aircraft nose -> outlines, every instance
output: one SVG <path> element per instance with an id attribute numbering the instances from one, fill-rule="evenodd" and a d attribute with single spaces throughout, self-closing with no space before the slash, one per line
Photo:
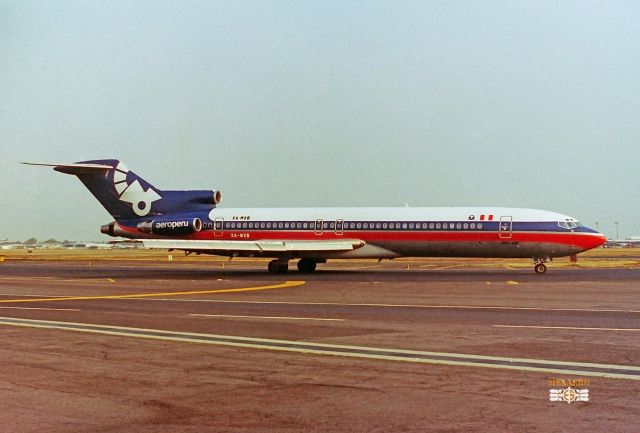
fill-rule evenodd
<path id="1" fill-rule="evenodd" d="M 592 245 L 589 246 L 588 249 L 596 248 L 601 246 L 605 244 L 607 240 L 605 235 L 604 235 L 600 233 L 596 233 L 592 238 Z"/>
<path id="2" fill-rule="evenodd" d="M 579 247 L 580 247 L 581 251 L 586 251 L 595 248 L 599 247 L 605 244 L 607 240 L 605 235 L 600 233 L 595 230 L 585 227 L 582 227 L 583 231 L 585 232 L 585 236 L 581 240 Z"/>

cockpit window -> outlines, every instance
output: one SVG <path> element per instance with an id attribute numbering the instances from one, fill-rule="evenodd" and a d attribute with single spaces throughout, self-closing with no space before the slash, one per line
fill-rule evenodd
<path id="1" fill-rule="evenodd" d="M 568 221 L 559 221 L 558 224 L 559 227 L 567 229 L 574 229 L 578 227 L 582 226 L 579 222 L 575 221 L 571 221 L 567 220 Z"/>

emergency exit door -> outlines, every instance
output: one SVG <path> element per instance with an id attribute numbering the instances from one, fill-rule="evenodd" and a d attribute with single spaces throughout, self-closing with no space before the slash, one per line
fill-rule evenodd
<path id="1" fill-rule="evenodd" d="M 504 239 L 512 239 L 512 231 L 513 221 L 512 216 L 501 216 L 499 224 L 499 238 Z"/>

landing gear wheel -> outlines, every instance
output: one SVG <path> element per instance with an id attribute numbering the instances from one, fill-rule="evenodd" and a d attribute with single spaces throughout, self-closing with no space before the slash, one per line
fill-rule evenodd
<path id="1" fill-rule="evenodd" d="M 547 269 L 546 265 L 543 263 L 539 263 L 535 265 L 534 269 L 537 274 L 542 274 L 546 273 Z"/>
<path id="2" fill-rule="evenodd" d="M 314 259 L 306 258 L 305 258 L 298 260 L 297 267 L 300 273 L 311 273 L 315 271 L 316 267 L 316 262 Z"/>
<path id="3" fill-rule="evenodd" d="M 282 262 L 277 260 L 273 260 L 269 262 L 268 267 L 268 271 L 271 273 L 275 274 L 279 274 L 286 273 L 288 269 L 288 263 L 286 262 Z"/>

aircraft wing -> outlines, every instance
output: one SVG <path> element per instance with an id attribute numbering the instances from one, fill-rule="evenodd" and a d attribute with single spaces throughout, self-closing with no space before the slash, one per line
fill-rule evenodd
<path id="1" fill-rule="evenodd" d="M 350 251 L 364 246 L 365 242 L 361 240 L 353 239 L 328 240 L 316 241 L 290 240 L 266 240 L 244 241 L 210 240 L 181 240 L 159 239 L 142 239 L 141 241 L 146 248 L 167 249 L 173 249 L 191 251 L 206 251 L 214 253 L 250 252 L 261 253 L 285 253 L 308 252 L 327 252 Z"/>

